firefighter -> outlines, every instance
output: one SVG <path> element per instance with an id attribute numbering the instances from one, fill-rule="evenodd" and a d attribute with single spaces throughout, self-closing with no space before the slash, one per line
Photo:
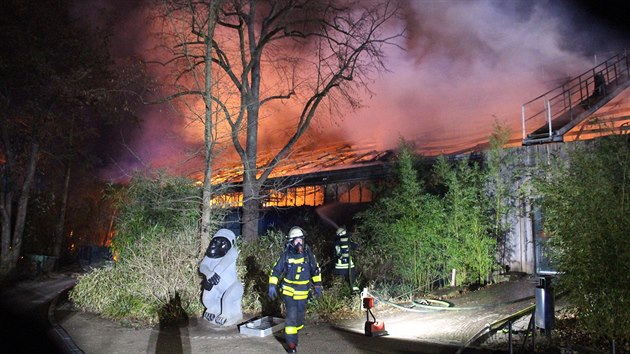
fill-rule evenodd
<path id="1" fill-rule="evenodd" d="M 353 287 L 353 290 L 358 290 L 358 288 L 354 286 L 353 281 L 356 275 L 356 271 L 354 263 L 351 256 L 351 250 L 354 250 L 359 246 L 350 240 L 350 235 L 345 228 L 341 227 L 336 230 L 336 238 L 334 242 L 335 255 L 336 259 L 334 274 L 341 276 L 348 276 L 350 285 Z"/>
<path id="2" fill-rule="evenodd" d="M 278 295 L 279 290 L 286 308 L 285 333 L 285 338 L 287 345 L 287 353 L 296 353 L 298 343 L 298 331 L 303 328 L 306 306 L 312 286 L 315 297 L 320 297 L 322 293 L 321 276 L 321 270 L 312 251 L 305 242 L 305 233 L 302 228 L 295 226 L 289 230 L 287 245 L 272 269 L 269 279 L 268 295 L 273 301 Z M 281 278 L 281 289 L 277 288 Z"/>

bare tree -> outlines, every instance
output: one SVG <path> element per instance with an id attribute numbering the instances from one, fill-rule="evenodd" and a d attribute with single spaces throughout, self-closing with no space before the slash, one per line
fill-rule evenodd
<path id="1" fill-rule="evenodd" d="M 212 178 L 213 172 L 213 159 L 217 137 L 218 115 L 214 112 L 213 101 L 218 102 L 213 91 L 214 82 L 213 78 L 212 61 L 214 47 L 212 46 L 218 13 L 222 0 L 215 0 L 194 2 L 186 0 L 158 0 L 160 15 L 164 28 L 161 49 L 166 51 L 170 57 L 166 62 L 148 62 L 176 68 L 175 74 L 171 76 L 172 80 L 169 86 L 170 92 L 159 100 L 159 102 L 172 101 L 180 98 L 184 100 L 183 106 L 187 108 L 189 118 L 201 122 L 204 127 L 204 143 L 203 147 L 204 165 L 202 201 L 202 212 L 200 226 L 200 233 L 201 241 L 200 252 L 204 252 L 209 243 L 211 218 L 212 213 L 211 202 L 213 194 Z M 203 105 L 202 113 L 197 112 L 195 102 L 200 100 Z"/>
<path id="2" fill-rule="evenodd" d="M 6 159 L 0 167 L 0 215 L 1 219 L 0 266 L 0 278 L 4 277 L 14 269 L 21 254 L 23 232 L 28 202 L 39 157 L 40 145 L 37 139 L 31 139 L 27 146 L 29 151 L 23 151 L 26 159 L 24 169 L 20 168 L 15 149 L 9 136 L 8 131 L 10 124 L 8 124 L 6 115 L 2 115 L 0 120 L 3 148 Z M 15 182 L 22 182 L 18 187 Z M 16 210 L 12 209 L 16 204 Z"/>
<path id="3" fill-rule="evenodd" d="M 0 48 L 4 54 L 0 59 L 0 124 L 0 275 L 6 275 L 14 269 L 23 250 L 23 239 L 31 194 L 35 188 L 52 192 L 60 174 L 52 172 L 63 166 L 61 189 L 56 207 L 57 223 L 36 231 L 52 241 L 50 248 L 43 251 L 56 256 L 61 256 L 66 235 L 64 230 L 72 177 L 78 174 L 72 167 L 72 163 L 80 164 L 85 172 L 91 163 L 87 156 L 95 151 L 88 151 L 97 139 L 99 126 L 114 122 L 113 116 L 127 118 L 126 114 L 107 111 L 104 105 L 112 96 L 112 83 L 117 82 L 117 76 L 111 71 L 106 38 L 102 33 L 87 30 L 69 15 L 70 4 L 64 1 L 53 3 L 11 0 L 2 3 L 2 13 L 13 14 L 4 18 L 0 35 Z"/>
<path id="4" fill-rule="evenodd" d="M 188 57 L 188 67 L 180 67 L 179 76 L 191 74 L 197 66 L 210 70 L 208 64 L 209 54 L 220 75 L 215 75 L 213 85 L 205 82 L 206 90 L 194 92 L 204 97 L 207 124 L 212 114 L 211 100 L 224 120 L 233 146 L 241 161 L 243 169 L 243 194 L 242 235 L 247 240 L 258 238 L 258 222 L 261 194 L 267 180 L 281 161 L 286 158 L 309 127 L 316 116 L 333 115 L 345 108 L 359 108 L 359 90 L 366 89 L 372 75 L 385 68 L 383 62 L 385 45 L 393 45 L 403 32 L 392 31 L 391 21 L 397 17 L 399 8 L 388 2 L 317 0 L 270 0 L 266 1 L 226 0 L 219 4 L 214 33 L 210 36 L 210 29 L 214 19 L 207 17 L 216 1 L 195 2 L 181 1 L 182 4 L 188 4 L 189 29 L 199 40 L 180 42 L 175 58 Z M 260 130 L 264 117 L 265 124 L 275 124 L 283 134 L 274 134 L 274 144 L 260 148 L 261 141 Z M 278 115 L 281 106 L 292 107 Z M 219 92 L 212 94 L 208 87 L 215 87 Z M 205 181 L 211 177 L 206 165 Z M 172 96 L 187 94 L 191 92 L 184 90 Z M 263 153 L 272 157 L 261 159 Z M 168 1 L 172 5 L 180 1 Z M 193 47 L 198 47 L 196 56 Z"/>

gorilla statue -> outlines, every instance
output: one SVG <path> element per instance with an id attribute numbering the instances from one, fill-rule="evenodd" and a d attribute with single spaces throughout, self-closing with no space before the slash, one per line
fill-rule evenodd
<path id="1" fill-rule="evenodd" d="M 227 229 L 220 229 L 214 235 L 204 257 L 199 266 L 200 272 L 204 275 L 202 301 L 206 309 L 203 315 L 204 318 L 210 322 L 222 326 L 227 326 L 235 324 L 242 319 L 242 312 L 241 303 L 243 292 L 243 286 L 237 277 L 236 264 L 238 253 L 235 243 L 235 234 L 231 231 Z"/>

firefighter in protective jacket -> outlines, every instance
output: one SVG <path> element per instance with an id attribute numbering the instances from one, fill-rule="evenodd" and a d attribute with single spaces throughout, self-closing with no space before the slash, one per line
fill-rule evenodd
<path id="1" fill-rule="evenodd" d="M 348 275 L 350 279 L 351 284 L 353 279 L 355 279 L 356 274 L 355 265 L 351 257 L 351 250 L 357 249 L 358 245 L 350 240 L 350 234 L 348 234 L 345 228 L 338 228 L 336 232 L 336 238 L 334 243 L 336 262 L 334 272 L 335 275 L 341 275 L 343 276 Z"/>
<path id="2" fill-rule="evenodd" d="M 298 331 L 303 328 L 306 306 L 310 291 L 313 286 L 315 296 L 320 297 L 322 292 L 321 277 L 321 270 L 312 251 L 304 242 L 305 232 L 299 227 L 292 227 L 288 235 L 289 240 L 285 249 L 273 267 L 269 280 L 269 297 L 274 300 L 280 291 L 286 308 L 285 335 L 287 346 L 287 352 L 292 353 L 297 352 L 298 336 Z M 278 287 L 280 281 L 281 285 L 279 290 Z"/>

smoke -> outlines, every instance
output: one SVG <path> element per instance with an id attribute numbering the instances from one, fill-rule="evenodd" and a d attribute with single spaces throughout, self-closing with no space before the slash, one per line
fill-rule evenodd
<path id="1" fill-rule="evenodd" d="M 385 149 L 394 148 L 401 137 L 414 141 L 421 151 L 428 155 L 464 150 L 486 142 L 494 121 L 511 128 L 515 138 L 521 135 L 520 109 L 523 103 L 559 85 L 568 78 L 580 74 L 600 61 L 626 47 L 629 36 L 626 29 L 620 25 L 626 19 L 610 24 L 604 17 L 590 15 L 592 9 L 585 8 L 582 2 L 566 0 L 513 0 L 509 1 L 477 0 L 410 0 L 405 3 L 405 18 L 397 25 L 406 29 L 406 38 L 400 44 L 405 50 L 390 47 L 386 61 L 389 70 L 376 77 L 371 89 L 376 95 L 362 97 L 365 107 L 341 117 L 334 123 L 318 122 L 305 137 L 306 145 L 314 147 L 318 144 L 334 142 Z M 134 154 L 117 158 L 132 165 L 142 161 L 154 167 L 173 166 L 184 174 L 203 165 L 201 160 L 191 159 L 193 150 L 201 144 L 203 128 L 198 125 L 187 125 L 184 119 L 167 110 L 146 109 L 143 116 L 144 120 L 141 136 L 128 143 Z M 87 18 L 96 23 L 92 18 L 99 11 L 115 11 L 118 15 L 112 42 L 115 54 L 122 57 L 132 55 L 148 58 L 146 51 L 154 45 L 146 34 L 151 25 L 147 23 L 147 9 L 139 2 L 116 0 L 94 0 L 83 2 L 78 12 L 92 13 Z M 273 126 L 261 126 L 261 141 L 273 141 L 282 127 L 277 126 L 278 119 L 272 119 Z"/>
<path id="2" fill-rule="evenodd" d="M 182 116 L 172 104 L 148 105 L 134 107 L 140 119 L 139 126 L 134 126 L 130 121 L 103 136 L 103 149 L 107 149 L 112 163 L 101 171 L 101 175 L 105 180 L 126 181 L 135 170 L 162 169 L 181 175 L 190 175 L 199 171 L 203 165 L 203 158 L 197 154 L 203 140 L 203 126 L 195 122 L 191 122 Z M 156 3 L 150 0 L 85 0 L 74 3 L 71 11 L 76 19 L 93 28 L 106 29 L 110 37 L 110 52 L 115 63 L 121 67 L 131 62 L 157 60 L 155 48 L 161 44 L 155 34 L 158 30 L 159 23 L 152 8 Z M 154 65 L 150 75 L 157 80 L 163 75 L 159 65 Z M 147 99 L 153 99 L 164 94 L 158 92 L 155 97 L 143 97 Z"/>
<path id="3" fill-rule="evenodd" d="M 447 153 L 475 146 L 486 141 L 495 121 L 512 129 L 514 136 L 520 136 L 520 110 L 523 103 L 559 85 L 569 77 L 577 75 L 593 66 L 597 53 L 601 59 L 622 48 L 614 33 L 601 22 L 587 16 L 571 2 L 545 1 L 428 1 L 409 1 L 406 19 L 407 34 L 406 51 L 392 50 L 387 61 L 391 72 L 383 73 L 374 87 L 375 97 L 366 101 L 366 107 L 344 120 L 343 129 L 349 141 L 364 142 L 376 139 L 375 143 L 382 148 L 393 148 L 400 137 L 415 141 L 420 149 L 428 154 Z"/>

